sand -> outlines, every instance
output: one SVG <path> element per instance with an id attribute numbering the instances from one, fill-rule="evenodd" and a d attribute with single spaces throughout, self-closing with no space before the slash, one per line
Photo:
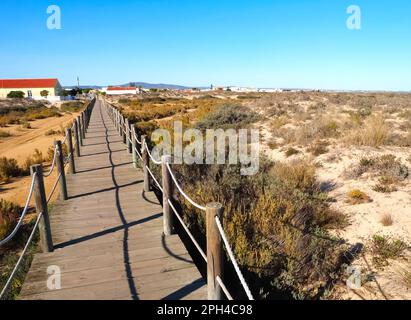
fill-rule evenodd
<path id="1" fill-rule="evenodd" d="M 21 166 L 28 157 L 33 154 L 35 149 L 41 151 L 45 157 L 49 148 L 53 145 L 54 140 L 59 139 L 63 140 L 64 136 L 46 136 L 46 132 L 51 129 L 60 130 L 62 126 L 66 126 L 75 118 L 75 114 L 68 114 L 58 118 L 49 118 L 30 122 L 32 129 L 22 129 L 20 124 L 7 127 L 0 130 L 11 132 L 12 137 L 0 139 L 0 157 L 15 158 Z M 23 206 L 26 200 L 31 181 L 31 177 L 15 178 L 9 183 L 0 186 L 0 197 L 6 200 L 11 201 Z M 56 171 L 51 176 L 45 179 L 45 185 L 47 194 L 51 190 L 57 177 Z M 48 170 L 47 165 L 44 170 Z"/>

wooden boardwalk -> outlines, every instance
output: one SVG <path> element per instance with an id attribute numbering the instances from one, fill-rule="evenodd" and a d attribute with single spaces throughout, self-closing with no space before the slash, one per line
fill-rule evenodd
<path id="1" fill-rule="evenodd" d="M 61 300 L 92 300 L 135 299 L 150 300 L 207 299 L 206 285 L 178 235 L 163 237 L 162 208 L 154 194 L 143 192 L 143 172 L 133 168 L 131 157 L 101 104 L 98 100 L 93 111 L 81 158 L 76 160 L 77 175 L 67 175 L 69 201 L 59 201 L 53 205 L 51 215 L 51 225 L 55 249 L 54 253 L 38 253 L 35 257 L 21 292 L 20 299 Z M 58 266 L 61 271 L 61 289 L 49 290 L 47 283 L 48 275 L 47 271 L 50 266 Z"/>

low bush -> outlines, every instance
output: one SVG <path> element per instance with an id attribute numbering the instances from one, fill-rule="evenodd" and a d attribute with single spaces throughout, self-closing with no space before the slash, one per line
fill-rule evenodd
<path id="1" fill-rule="evenodd" d="M 32 165 L 41 164 L 46 161 L 43 156 L 42 152 L 37 149 L 36 148 L 34 152 L 31 156 L 27 157 L 23 166 L 23 170 L 27 173 L 31 172 L 30 171 L 30 168 Z M 54 151 L 54 148 L 53 149 Z"/>
<path id="2" fill-rule="evenodd" d="M 23 170 L 19 167 L 17 161 L 14 159 L 10 159 L 5 157 L 1 157 L 3 158 L 0 158 L 0 182 L 5 183 L 9 181 L 11 177 L 17 177 L 22 175 L 23 174 Z"/>
<path id="3" fill-rule="evenodd" d="M 25 97 L 25 93 L 22 91 L 12 91 L 7 94 L 7 98 L 18 99 L 23 99 Z"/>
<path id="4" fill-rule="evenodd" d="M 85 107 L 84 103 L 83 103 L 79 101 L 74 101 L 76 102 L 66 102 L 62 104 L 60 110 L 63 112 L 71 113 L 75 113 L 80 111 Z"/>
<path id="5" fill-rule="evenodd" d="M 341 228 L 347 225 L 347 218 L 339 212 L 330 209 L 328 197 L 320 191 L 320 187 L 315 177 L 315 167 L 304 162 L 296 162 L 290 165 L 278 163 L 274 164 L 263 160 L 258 175 L 248 177 L 239 175 L 239 166 L 175 166 L 178 178 L 182 182 L 184 190 L 200 203 L 207 203 L 215 201 L 223 203 L 225 208 L 224 224 L 228 237 L 234 248 L 235 253 L 253 291 L 267 298 L 273 298 L 277 294 L 302 299 L 316 298 L 325 287 L 337 277 L 345 248 L 338 239 L 333 238 L 327 231 L 331 228 Z M 194 210 L 191 204 L 180 198 L 186 222 L 204 245 L 205 220 L 203 215 Z"/>
<path id="6" fill-rule="evenodd" d="M 369 249 L 373 257 L 372 261 L 375 266 L 380 268 L 384 267 L 388 265 L 388 259 L 396 259 L 402 257 L 403 252 L 408 248 L 407 244 L 400 240 L 380 235 L 374 235 L 369 244 Z"/>
<path id="7" fill-rule="evenodd" d="M 360 190 L 356 189 L 351 191 L 347 194 L 347 202 L 350 204 L 354 205 L 367 203 L 372 202 L 371 198 L 365 193 Z"/>
<path id="8" fill-rule="evenodd" d="M 328 146 L 330 144 L 326 141 L 321 140 L 315 142 L 307 148 L 308 153 L 309 152 L 316 157 L 321 155 L 324 154 L 328 153 Z"/>
<path id="9" fill-rule="evenodd" d="M 364 126 L 354 129 L 346 135 L 345 139 L 344 139 L 346 143 L 358 146 L 366 146 L 379 147 L 388 143 L 389 143 L 391 135 L 391 128 L 382 115 L 370 117 L 365 123 Z"/>
<path id="10" fill-rule="evenodd" d="M 402 163 L 395 155 L 389 154 L 384 155 L 372 157 L 367 158 L 367 157 L 360 159 L 359 164 L 355 166 L 351 169 L 346 172 L 346 176 L 353 178 L 357 178 L 361 176 L 366 172 L 370 172 L 380 177 L 385 177 L 385 179 L 391 179 L 391 181 L 397 180 L 398 181 L 403 181 L 408 178 L 409 174 L 409 170 L 407 166 Z"/>
<path id="11" fill-rule="evenodd" d="M 5 131 L 1 130 L 0 133 L 0 138 L 7 138 L 12 136 L 10 132 L 9 131 Z"/>
<path id="12" fill-rule="evenodd" d="M 383 176 L 379 178 L 378 182 L 373 188 L 374 191 L 382 193 L 390 193 L 394 192 L 398 190 L 396 186 L 397 182 L 398 184 L 398 179 L 395 178 L 391 176 Z"/>
<path id="13" fill-rule="evenodd" d="M 3 199 L 0 199 L 0 239 L 4 239 L 7 235 L 8 236 L 11 231 L 16 225 L 22 211 L 21 207 L 15 204 L 10 202 Z"/>
<path id="14" fill-rule="evenodd" d="M 286 157 L 290 157 L 292 156 L 300 153 L 300 151 L 294 148 L 290 147 L 290 149 L 289 147 L 285 153 Z"/>
<path id="15" fill-rule="evenodd" d="M 261 118 L 258 114 L 243 106 L 229 105 L 220 107 L 216 112 L 210 114 L 195 125 L 199 130 L 214 129 L 241 128 L 248 128 L 252 124 L 260 120 Z"/>

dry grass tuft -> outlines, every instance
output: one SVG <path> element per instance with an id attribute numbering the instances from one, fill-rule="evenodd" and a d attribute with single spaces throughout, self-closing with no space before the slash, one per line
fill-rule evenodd
<path id="1" fill-rule="evenodd" d="M 363 127 L 360 127 L 351 131 L 344 139 L 347 144 L 359 146 L 366 146 L 379 147 L 388 144 L 390 140 L 390 134 L 391 128 L 382 115 L 372 116 L 373 117 L 368 118 Z"/>
<path id="2" fill-rule="evenodd" d="M 389 214 L 383 214 L 381 217 L 380 222 L 382 225 L 388 227 L 388 226 L 392 226 L 394 222 L 392 216 Z"/>

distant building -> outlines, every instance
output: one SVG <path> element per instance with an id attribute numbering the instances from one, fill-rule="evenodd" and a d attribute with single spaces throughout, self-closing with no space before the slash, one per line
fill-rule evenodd
<path id="1" fill-rule="evenodd" d="M 57 101 L 61 99 L 60 95 L 63 90 L 58 80 L 59 79 L 0 79 L 0 98 L 6 98 L 9 93 L 13 91 L 19 91 L 23 92 L 26 98 L 31 98 L 37 100 L 46 99 L 52 101 Z M 47 91 L 48 93 L 47 97 L 44 97 L 41 95 L 42 91 Z"/>
<path id="2" fill-rule="evenodd" d="M 138 94 L 140 90 L 138 88 L 134 87 L 119 87 L 109 86 L 105 91 L 107 95 L 134 95 Z"/>

